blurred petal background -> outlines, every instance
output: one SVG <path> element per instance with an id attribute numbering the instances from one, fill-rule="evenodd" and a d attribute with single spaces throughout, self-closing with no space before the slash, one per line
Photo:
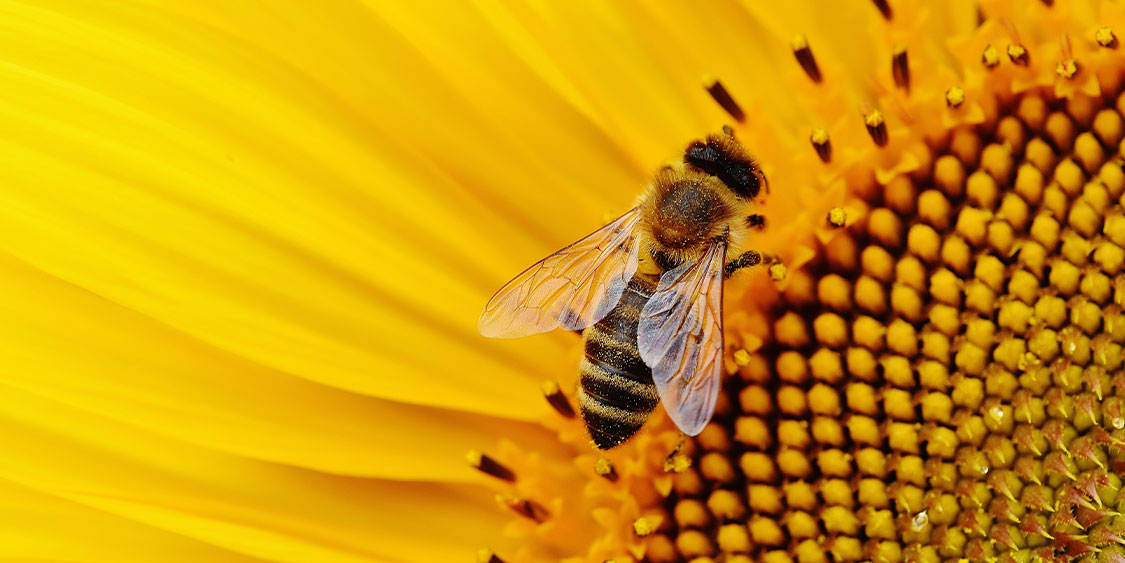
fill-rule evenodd
<path id="1" fill-rule="evenodd" d="M 545 379 L 573 385 L 577 341 L 571 333 L 489 343 L 475 334 L 476 317 L 490 293 L 515 273 L 627 208 L 650 172 L 689 142 L 732 120 L 703 89 L 718 76 L 749 115 L 738 132 L 772 178 L 775 229 L 762 248 L 806 260 L 826 210 L 883 176 L 925 166 L 924 130 L 889 116 L 892 147 L 877 154 L 863 126 L 863 112 L 877 103 L 911 113 L 958 83 L 981 90 L 980 78 L 963 69 L 945 40 L 969 37 L 977 22 L 977 3 L 956 1 L 933 13 L 906 2 L 890 25 L 870 0 L 839 1 L 829 21 L 815 2 L 666 4 L 639 2 L 139 1 L 0 1 L 0 437 L 0 560 L 318 561 L 463 561 L 487 546 L 534 558 L 495 497 L 491 479 L 465 464 L 464 452 L 478 447 L 513 452 L 510 463 L 534 472 L 558 459 L 559 486 L 589 487 L 570 460 L 589 461 L 580 432 L 559 425 L 539 386 Z M 917 84 L 934 82 L 915 98 L 895 98 L 889 61 L 893 44 L 909 39 L 918 69 Z M 811 37 L 828 86 L 813 91 L 789 47 L 797 32 Z M 590 542 L 596 525 L 629 528 L 632 519 L 579 508 L 574 537 Z M 813 127 L 825 127 L 837 141 L 838 159 L 822 167 L 807 138 Z M 578 541 L 567 545 L 560 528 L 547 534 L 557 556 L 603 553 Z M 634 448 L 657 460 L 669 451 L 656 434 Z M 591 504 L 637 514 L 616 496 Z M 1096 14 L 1098 2 L 1075 8 Z"/>

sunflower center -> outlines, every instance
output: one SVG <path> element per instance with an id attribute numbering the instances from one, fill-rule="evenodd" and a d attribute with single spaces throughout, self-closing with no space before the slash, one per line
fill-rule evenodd
<path id="1" fill-rule="evenodd" d="M 772 340 L 755 353 L 738 352 L 739 375 L 730 379 L 713 424 L 681 451 L 692 463 L 676 473 L 665 507 L 669 517 L 659 528 L 646 521 L 647 559 L 656 562 L 709 557 L 729 561 L 935 561 L 957 559 L 1098 561 L 1124 553 L 1125 533 L 1119 475 L 1125 470 L 1125 375 L 1120 374 L 1125 333 L 1125 220 L 1121 106 L 1100 108 L 1098 101 L 1059 103 L 1029 93 L 1009 103 L 993 127 L 959 130 L 941 147 L 928 175 L 905 176 L 887 184 L 863 222 L 850 227 L 824 249 L 819 260 L 789 274 L 789 284 L 773 317 Z M 873 139 L 886 138 L 881 114 L 865 116 Z M 1005 54 L 1022 61 L 1027 53 L 1015 44 Z M 949 105 L 963 103 L 964 92 L 947 92 Z M 808 43 L 795 45 L 799 60 Z"/>

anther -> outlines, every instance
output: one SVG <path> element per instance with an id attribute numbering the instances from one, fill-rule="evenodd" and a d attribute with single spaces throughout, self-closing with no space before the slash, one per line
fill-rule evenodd
<path id="1" fill-rule="evenodd" d="M 508 468 L 489 456 L 478 450 L 471 450 L 466 454 L 465 458 L 469 465 L 478 470 L 493 477 L 506 481 L 513 482 L 516 478 L 515 474 Z"/>
<path id="2" fill-rule="evenodd" d="M 657 517 L 643 516 L 636 519 L 633 523 L 633 529 L 635 534 L 639 537 L 643 537 L 648 536 L 656 532 L 663 520 Z"/>
<path id="3" fill-rule="evenodd" d="M 497 501 L 506 506 L 515 512 L 536 522 L 543 523 L 550 517 L 550 513 L 544 506 L 537 502 L 529 499 L 523 499 L 511 496 L 497 495 Z"/>
<path id="4" fill-rule="evenodd" d="M 902 44 L 894 47 L 892 63 L 892 73 L 896 86 L 908 92 L 910 89 L 910 73 L 906 48 Z"/>
<path id="5" fill-rule="evenodd" d="M 495 554 L 495 553 L 488 549 L 480 549 L 477 554 L 477 563 L 504 563 L 504 561 Z"/>
<path id="6" fill-rule="evenodd" d="M 846 223 L 846 211 L 841 207 L 834 207 L 828 212 L 827 221 L 832 227 L 837 228 L 843 227 Z"/>
<path id="7" fill-rule="evenodd" d="M 735 351 L 732 355 L 732 357 L 736 365 L 740 367 L 745 367 L 749 365 L 752 359 L 751 355 L 746 349 L 740 349 Z"/>
<path id="8" fill-rule="evenodd" d="M 888 141 L 888 134 L 883 114 L 875 108 L 864 116 L 865 125 L 871 137 L 876 144 L 881 147 L 886 145 Z"/>
<path id="9" fill-rule="evenodd" d="M 551 380 L 542 382 L 541 388 L 544 395 L 549 404 L 561 415 L 566 418 L 574 418 L 575 412 L 566 397 L 562 392 L 557 382 Z"/>
<path id="10" fill-rule="evenodd" d="M 957 86 L 953 86 L 946 91 L 945 96 L 948 107 L 955 109 L 961 106 L 965 100 L 965 93 L 963 89 Z"/>
<path id="11" fill-rule="evenodd" d="M 1069 58 L 1058 62 L 1056 68 L 1056 72 L 1059 76 L 1067 79 L 1071 79 L 1078 73 L 1079 69 L 1077 62 L 1074 58 Z"/>
<path id="12" fill-rule="evenodd" d="M 613 464 L 608 459 L 603 457 L 596 460 L 594 464 L 594 470 L 596 474 L 611 482 L 616 482 L 618 479 L 618 475 Z"/>
<path id="13" fill-rule="evenodd" d="M 818 126 L 812 130 L 810 137 L 810 141 L 821 160 L 826 163 L 831 162 L 832 147 L 827 130 Z"/>
<path id="14" fill-rule="evenodd" d="M 782 262 L 775 262 L 769 266 L 768 271 L 771 280 L 778 282 L 784 280 L 787 276 L 787 268 Z"/>
<path id="15" fill-rule="evenodd" d="M 718 104 L 732 117 L 737 121 L 741 123 L 745 121 L 745 113 L 718 79 L 709 80 L 709 85 L 706 86 L 707 91 Z"/>
<path id="16" fill-rule="evenodd" d="M 1029 62 L 1029 55 L 1025 47 L 1019 44 L 1012 43 L 1007 46 L 1007 54 L 1010 60 L 1015 64 L 1021 66 L 1027 66 Z"/>
<path id="17" fill-rule="evenodd" d="M 692 467 L 692 461 L 690 457 L 678 451 L 674 451 L 666 457 L 663 463 L 663 470 L 667 473 L 681 473 Z"/>
<path id="18" fill-rule="evenodd" d="M 1113 32 L 1109 27 L 1101 27 L 1096 30 L 1095 35 L 1095 39 L 1100 46 L 1107 48 L 1116 48 L 1118 44 L 1117 38 Z"/>
<path id="19" fill-rule="evenodd" d="M 807 40 L 806 35 L 800 34 L 793 37 L 791 41 L 791 47 L 798 62 L 811 80 L 816 83 L 820 83 L 822 79 L 820 71 Z"/>
<path id="20" fill-rule="evenodd" d="M 987 45 L 982 54 L 982 64 L 989 69 L 995 68 L 1000 62 L 1000 56 L 998 50 L 990 44 Z"/>
<path id="21" fill-rule="evenodd" d="M 892 20 L 893 14 L 891 8 L 887 0 L 873 0 L 873 2 L 884 18 L 888 20 Z"/>

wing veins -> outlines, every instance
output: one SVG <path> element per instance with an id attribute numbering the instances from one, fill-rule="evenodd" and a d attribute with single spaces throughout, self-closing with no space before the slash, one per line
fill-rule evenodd
<path id="1" fill-rule="evenodd" d="M 584 328 L 603 317 L 619 299 L 635 271 L 639 246 L 635 228 L 640 218 L 640 208 L 634 208 L 611 223 L 533 265 L 504 286 L 491 298 L 478 322 L 478 327 L 485 336 L 514 337 L 544 332 L 563 326 L 574 329 Z"/>

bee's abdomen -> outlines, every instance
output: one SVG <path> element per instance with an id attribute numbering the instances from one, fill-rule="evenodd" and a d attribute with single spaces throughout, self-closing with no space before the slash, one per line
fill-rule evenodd
<path id="1" fill-rule="evenodd" d="M 640 313 L 653 291 L 653 281 L 639 277 L 632 280 L 617 306 L 600 321 L 586 330 L 584 334 L 586 354 L 580 364 L 580 380 L 578 398 L 583 418 L 595 445 L 602 449 L 609 449 L 625 441 L 642 427 L 659 400 L 650 369 L 640 357 L 637 345 L 637 329 Z"/>

